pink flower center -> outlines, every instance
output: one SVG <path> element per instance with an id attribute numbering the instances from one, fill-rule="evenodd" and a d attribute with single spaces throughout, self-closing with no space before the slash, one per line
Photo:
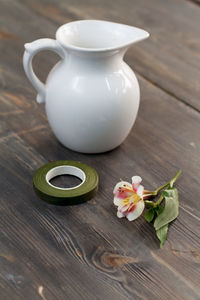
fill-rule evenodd
<path id="1" fill-rule="evenodd" d="M 116 195 L 118 198 L 125 199 L 129 197 L 130 197 L 133 192 L 132 190 L 127 188 L 122 188 L 122 187 L 118 189 Z"/>

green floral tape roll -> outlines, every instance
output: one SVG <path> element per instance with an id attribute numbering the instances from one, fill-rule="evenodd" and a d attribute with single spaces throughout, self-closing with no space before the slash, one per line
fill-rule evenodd
<path id="1" fill-rule="evenodd" d="M 86 164 L 80 162 L 67 160 L 62 160 L 60 161 L 56 161 L 46 164 L 37 170 L 34 175 L 33 180 L 34 189 L 38 197 L 43 200 L 49 203 L 59 205 L 72 205 L 81 203 L 89 200 L 96 194 L 98 187 L 98 174 L 93 168 Z M 71 188 L 63 188 L 57 187 L 50 183 L 50 179 L 60 175 L 72 175 L 78 177 L 83 181 L 79 185 Z"/>

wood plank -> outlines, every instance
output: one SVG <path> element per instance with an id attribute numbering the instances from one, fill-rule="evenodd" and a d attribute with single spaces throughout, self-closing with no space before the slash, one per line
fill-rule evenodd
<path id="1" fill-rule="evenodd" d="M 189 121 L 185 123 L 190 126 L 187 124 L 191 124 L 190 128 L 188 126 L 187 130 L 186 132 L 183 123 L 183 127 L 180 127 L 179 133 L 179 139 L 181 139 L 183 135 L 184 138 L 186 133 L 188 133 L 186 138 L 190 138 L 192 137 L 190 133 L 193 129 L 193 128 L 197 128 L 199 127 L 195 124 L 194 126 Z M 9 125 L 9 126 L 12 130 L 16 129 L 16 132 L 19 132 L 19 129 L 15 128 L 16 123 L 20 124 L 20 119 L 22 120 L 21 121 L 27 118 L 22 117 L 24 118 L 13 119 L 13 117 L 10 118 L 10 124 L 7 117 L 6 121 Z M 45 118 L 41 125 L 40 125 L 38 125 L 39 127 L 38 127 L 34 125 L 30 126 L 31 128 L 28 128 L 27 123 L 19 125 L 19 128 L 21 125 L 21 128 L 26 128 L 28 131 L 27 135 L 28 134 L 32 127 L 34 130 L 34 128 L 38 129 L 42 126 L 46 127 L 45 126 Z M 195 148 L 198 143 L 196 141 L 190 140 L 192 141 L 188 141 L 188 143 L 187 147 L 192 148 L 189 150 L 194 150 L 193 148 L 197 149 L 196 150 L 197 156 L 198 154 L 198 149 Z M 31 94 L 30 99 L 35 106 L 34 100 L 31 97 L 32 95 L 33 97 L 33 93 L 29 92 L 31 91 L 31 87 L 27 85 L 27 90 L 29 90 L 28 95 L 28 96 Z M 162 115 L 162 118 L 165 117 L 166 113 L 163 117 L 163 111 L 167 111 L 166 110 L 165 106 L 160 110 L 159 114 L 161 118 Z M 149 105 L 147 110 L 146 111 L 146 115 L 144 119 L 147 120 L 148 112 L 148 110 L 152 107 L 152 103 L 150 101 L 150 105 Z M 22 84 L 23 80 L 23 69 L 22 71 L 22 75 L 21 72 L 18 81 L 19 79 Z M 174 107 L 171 112 L 179 110 L 179 107 Z M 13 76 L 14 72 L 14 68 L 11 73 L 13 77 L 13 82 L 16 77 L 17 76 Z M 174 124 L 174 128 L 178 130 L 179 128 L 177 128 L 177 124 Z M 187 156 L 193 157 L 193 153 L 191 153 Z M 165 101 L 168 101 L 168 97 L 166 96 L 163 98 L 167 100 Z M 170 130 L 170 134 L 173 134 L 174 130 Z M 41 110 L 36 108 L 36 113 Z M 38 122 L 38 121 L 34 115 L 33 118 L 34 119 Z M 160 97 L 163 97 L 164 94 L 161 93 Z M 29 118 L 31 118 L 31 111 L 29 114 Z M 184 142 L 185 142 L 183 138 L 183 147 L 185 146 Z M 174 118 L 172 113 L 172 116 L 170 120 L 171 123 L 171 119 Z M 19 90 L 15 88 L 16 93 Z M 44 113 L 42 112 L 41 116 L 44 116 Z M 154 93 L 151 97 L 155 97 Z M 12 51 L 12 58 L 14 54 Z M 152 130 L 157 130 L 154 128 L 152 128 Z M 27 110 L 24 115 L 27 114 Z M 176 132 L 175 130 L 175 136 L 177 132 L 177 131 Z M 157 103 L 156 105 L 155 103 L 156 107 L 157 109 Z M 147 95 L 150 92 L 148 91 Z M 198 129 L 196 132 L 198 133 Z M 27 93 L 25 90 L 24 93 L 25 91 L 27 95 Z M 173 100 L 172 96 L 171 99 Z M 26 10 L 25 13 L 27 13 Z M 24 131 L 24 129 L 21 130 Z M 196 164 L 196 162 L 193 163 Z M 15 53 L 17 52 L 16 50 Z M 11 121 L 14 120 L 13 122 Z M 148 126 L 149 128 L 149 123 Z M 157 125 L 156 123 L 155 126 Z M 185 118 L 184 121 L 185 122 Z"/>
<path id="2" fill-rule="evenodd" d="M 148 281 L 148 287 L 143 296 L 147 295 L 151 289 L 155 290 L 154 295 L 150 294 L 149 299 L 157 299 L 161 294 L 175 299 L 174 294 L 179 299 L 187 299 L 186 295 L 191 295 L 191 289 L 197 292 L 193 293 L 194 300 L 199 291 L 199 218 L 199 205 L 197 201 L 199 188 L 195 174 L 199 174 L 199 141 L 198 137 L 199 127 L 199 114 L 180 103 L 176 103 L 172 98 L 140 78 L 143 94 L 140 114 L 133 131 L 124 144 L 119 148 L 109 153 L 101 155 L 83 155 L 69 151 L 61 146 L 55 139 L 49 129 L 45 128 L 37 131 L 21 133 L 22 138 L 48 159 L 74 159 L 84 161 L 95 167 L 100 172 L 101 185 L 99 195 L 82 210 L 81 206 L 76 212 L 80 221 L 88 224 L 88 230 L 94 227 L 95 232 L 116 249 L 118 251 L 109 250 L 114 257 L 125 252 L 125 259 L 131 260 L 139 257 L 139 266 L 134 264 L 125 268 L 129 281 L 127 289 L 132 293 L 135 286 L 129 277 L 138 275 L 138 284 L 142 277 L 145 286 Z M 133 225 L 123 221 L 119 223 L 115 216 L 115 210 L 112 206 L 112 188 L 121 176 L 127 181 L 133 174 L 133 170 L 140 175 L 145 174 L 144 182 L 146 187 L 153 187 L 166 181 L 175 171 L 179 167 L 183 169 L 183 175 L 178 184 L 180 191 L 181 210 L 179 219 L 170 227 L 169 240 L 166 244 L 164 249 L 158 251 L 158 242 L 151 227 L 140 220 Z M 155 285 L 157 273 L 161 270 L 159 285 L 161 289 L 156 289 Z M 185 121 L 179 124 L 180 135 L 174 130 L 180 117 Z M 64 215 L 61 220 L 59 215 L 59 221 L 51 218 L 50 224 L 60 222 L 62 227 L 65 217 Z M 169 288 L 165 291 L 161 280 L 165 280 Z M 97 258 L 105 252 L 97 249 Z M 97 268 L 102 268 L 102 262 L 97 264 Z M 177 154 L 184 153 L 184 160 Z M 154 118 L 149 115 L 150 107 Z M 81 233 L 77 230 L 76 235 L 80 237 Z M 172 278 L 172 282 L 168 282 L 167 278 Z M 162 116 L 159 128 L 157 125 Z M 160 142 L 154 147 L 156 140 Z M 131 237 L 134 236 L 134 246 Z M 183 293 L 180 297 L 180 289 Z M 38 203 L 38 207 L 43 204 Z M 102 160 L 104 164 L 102 169 Z"/>
<path id="3" fill-rule="evenodd" d="M 158 299 L 162 298 L 186 299 L 190 296 L 196 299 L 199 292 L 199 255 L 198 251 L 199 237 L 195 234 L 195 230 L 199 231 L 199 222 L 182 209 L 180 217 L 170 228 L 170 240 L 162 250 L 158 250 L 158 243 L 151 227 L 141 219 L 133 223 L 117 219 L 112 204 L 112 185 L 114 181 L 113 177 L 119 175 L 119 167 L 122 173 L 122 166 L 117 167 L 118 175 L 110 176 L 101 181 L 100 191 L 95 199 L 88 203 L 77 207 L 61 207 L 51 206 L 41 201 L 34 195 L 31 185 L 33 172 L 38 167 L 46 162 L 39 154 L 15 135 L 11 135 L 1 140 L 0 152 L 2 159 L 0 164 L 1 189 L 2 193 L 1 202 L 1 232 L 2 236 L 1 257 L 1 285 L 16 294 L 16 299 L 37 299 L 40 287 L 44 287 L 44 294 L 47 299 L 98 299 L 92 292 L 106 300 L 115 297 L 119 299 L 141 299 Z M 101 178 L 113 171 L 111 167 L 113 157 L 103 154 L 99 162 L 90 155 L 84 156 L 95 166 L 101 165 L 98 169 Z M 104 157 L 111 161 L 102 168 Z M 123 159 L 123 149 L 118 149 L 121 153 L 121 159 Z M 79 159 L 84 157 L 79 155 Z"/>
<path id="4" fill-rule="evenodd" d="M 178 30 L 172 37 L 169 31 L 166 38 L 171 42 L 167 48 L 162 35 L 165 28 L 170 29 L 182 20 L 183 16 L 178 14 L 176 23 L 174 17 L 178 10 L 178 3 L 185 3 L 175 0 L 172 5 L 174 12 L 170 17 L 168 5 L 163 1 L 135 1 L 134 12 L 131 1 L 108 1 L 104 6 L 101 2 L 87 0 L 83 3 L 77 0 L 71 2 L 59 1 L 25 1 L 1 0 L 2 5 L 0 24 L 2 31 L 0 49 L 1 53 L 0 114 L 0 180 L 1 184 L 0 211 L 0 286 L 2 299 L 60 299 L 159 299 L 199 299 L 200 290 L 199 271 L 200 219 L 199 188 L 198 176 L 200 169 L 199 155 L 200 151 L 200 115 L 194 110 L 178 101 L 181 85 L 185 93 L 191 89 L 191 80 L 187 88 L 181 82 L 173 98 L 174 80 L 172 70 L 177 65 L 177 75 L 182 69 L 182 59 L 192 53 L 190 74 L 195 74 L 199 61 L 195 64 L 197 54 L 196 50 L 183 49 L 183 54 L 176 54 L 173 59 L 168 55 L 178 42 L 184 45 L 183 37 L 191 31 L 194 38 L 197 33 L 195 26 L 197 19 L 191 4 L 183 4 L 178 11 L 191 18 L 183 21 L 189 26 L 181 38 Z M 43 105 L 38 106 L 35 102 L 35 93 L 25 77 L 21 61 L 24 42 L 41 37 L 52 37 L 59 24 L 79 18 L 93 18 L 93 17 L 113 20 L 144 27 L 148 24 L 159 40 L 144 42 L 128 52 L 127 61 L 143 75 L 138 77 L 141 85 L 141 105 L 137 121 L 130 135 L 122 146 L 111 152 L 99 155 L 84 155 L 73 152 L 65 148 L 57 142 L 48 125 Z M 170 226 L 168 240 L 163 248 L 159 250 L 159 244 L 152 227 L 141 218 L 134 222 L 116 219 L 116 211 L 112 203 L 112 188 L 121 177 L 128 181 L 135 173 L 144 177 L 144 187 L 153 188 L 171 178 L 179 167 L 184 171 L 177 185 L 180 191 L 180 214 L 178 219 Z M 55 207 L 42 202 L 34 194 L 32 187 L 32 177 L 35 170 L 49 160 L 70 159 L 83 161 L 96 168 L 100 176 L 100 188 L 96 197 L 88 203 L 76 207 Z M 58 59 L 55 55 L 43 53 L 36 58 L 36 71 L 43 80 L 51 67 Z M 161 63 L 169 86 L 162 85 L 158 76 Z M 149 58 L 151 53 L 160 55 L 160 60 L 153 63 L 143 61 L 143 57 Z M 154 19 L 150 18 L 153 9 L 161 14 Z M 146 76 L 146 63 L 152 72 Z M 159 52 L 166 51 L 167 55 L 164 59 Z M 163 29 L 158 27 L 161 18 L 163 25 Z M 191 93 L 193 102 L 197 91 Z M 155 81 L 153 85 L 143 77 Z M 165 71 L 168 64 L 170 72 Z M 184 64 L 184 70 L 189 61 Z"/>
<path id="5" fill-rule="evenodd" d="M 190 0 L 188 1 L 194 2 L 194 3 L 199 5 L 200 4 L 200 0 Z"/>
<path id="6" fill-rule="evenodd" d="M 1 178 L 1 182 L 7 173 L 9 179 L 2 184 L 1 211 L 1 226 L 5 244 L 9 248 L 2 253 L 3 263 L 1 266 L 1 275 L 2 285 L 9 284 L 14 296 L 16 288 L 19 299 L 41 299 L 38 295 L 40 286 L 44 287 L 44 291 L 46 299 L 66 299 L 66 296 L 71 299 L 77 299 L 76 296 L 80 299 L 81 295 L 86 299 L 93 298 L 91 287 L 96 283 L 96 272 L 91 269 L 89 274 L 87 263 L 83 269 L 81 262 L 83 250 L 80 247 L 76 237 L 71 231 L 76 226 L 84 228 L 83 224 L 72 215 L 72 220 L 69 214 L 69 209 L 65 208 L 52 207 L 42 203 L 34 195 L 32 188 L 32 175 L 35 168 L 46 162 L 42 157 L 14 135 L 3 139 L 1 145 Z M 117 288 L 110 286 L 104 280 L 100 280 L 96 289 L 97 292 L 102 289 L 102 295 L 106 298 L 111 294 L 124 299 L 123 295 L 117 292 Z M 56 211 L 64 216 L 65 224 L 53 224 L 50 218 L 55 217 Z M 52 217 L 47 211 L 52 212 Z"/>
<path id="7" fill-rule="evenodd" d="M 152 172 L 157 173 L 157 165 L 161 162 L 163 167 L 169 163 L 174 164 L 174 170 L 179 167 L 188 171 L 185 186 L 186 188 L 190 183 L 190 174 L 198 174 L 199 170 L 199 115 L 183 105 L 173 103 L 173 98 L 160 91 L 141 78 L 142 101 L 142 105 L 139 112 L 138 120 L 141 120 L 139 128 L 135 125 L 133 132 L 127 141 L 128 149 L 137 148 L 137 143 L 132 145 L 132 139 L 143 144 L 144 149 L 142 153 L 146 157 L 150 152 L 157 161 L 152 167 Z M 27 138 L 33 136 L 34 138 L 29 141 L 36 149 L 49 159 L 58 159 L 59 156 L 55 158 L 50 151 L 54 148 L 55 154 L 59 153 L 60 157 L 63 158 L 63 149 L 55 140 L 55 138 L 51 132 L 46 120 L 44 113 L 43 106 L 37 106 L 32 98 L 29 102 L 35 103 L 20 114 L 1 115 L 3 134 L 10 131 L 14 131 Z M 130 155 L 130 160 L 139 160 L 140 167 L 145 169 L 145 161 L 142 155 L 137 156 L 138 152 L 132 157 L 132 150 L 128 150 L 127 155 Z M 192 185 L 194 185 L 193 191 L 197 190 L 191 200 L 194 207 L 197 207 L 196 197 L 198 197 L 198 183 L 193 175 Z M 177 159 L 177 153 L 184 153 L 184 162 L 179 155 Z M 162 179 L 158 173 L 156 178 L 161 184 L 160 179 L 164 180 L 166 176 Z M 185 187 L 184 191 L 189 198 L 190 193 Z M 154 143 L 159 140 L 159 147 L 155 148 Z M 38 133 L 41 136 L 39 141 L 37 137 Z M 169 158 L 169 150 L 170 152 L 170 162 L 168 162 Z M 20 101 L 23 101 L 26 105 L 26 99 Z M 173 176 L 169 172 L 168 177 Z M 151 166 L 152 157 L 149 162 Z M 150 112 L 154 117 L 150 117 Z M 113 159 L 117 160 L 114 155 Z M 5 100 L 2 105 L 6 103 Z"/>
<path id="8" fill-rule="evenodd" d="M 102 19 L 125 23 L 143 28 L 147 30 L 151 33 L 151 38 L 144 42 L 134 45 L 131 50 L 127 53 L 126 59 L 133 69 L 140 73 L 144 77 L 174 96 L 175 98 L 188 104 L 200 111 L 199 93 L 200 89 L 199 83 L 200 73 L 200 49 L 199 34 L 200 20 L 199 16 L 200 12 L 200 7 L 188 1 L 182 0 L 174 0 L 164 1 L 152 0 L 148 1 L 142 0 L 137 0 L 133 3 L 128 0 L 118 0 L 114 2 L 110 0 L 102 3 L 97 0 L 87 0 L 81 3 L 79 0 L 69 1 L 58 1 L 54 0 L 41 2 L 37 0 L 33 2 L 30 0 L 26 2 L 28 8 L 38 16 L 43 16 L 42 20 L 50 20 L 57 26 L 72 19 L 96 19 Z M 52 35 L 52 31 L 45 31 L 45 35 Z M 37 35 L 36 31 L 33 36 Z"/>

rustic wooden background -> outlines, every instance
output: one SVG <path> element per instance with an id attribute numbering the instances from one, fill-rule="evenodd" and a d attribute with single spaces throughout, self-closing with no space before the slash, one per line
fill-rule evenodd
<path id="1" fill-rule="evenodd" d="M 185 0 L 25 0 L 0 0 L 0 192 L 0 299 L 7 300 L 20 299 L 41 300 L 84 299 L 88 300 L 99 299 L 200 299 L 200 190 L 199 186 L 200 162 L 200 2 Z M 54 38 L 55 32 L 60 25 L 78 19 L 102 19 L 134 25 L 145 29 L 151 33 L 151 38 L 133 46 L 128 52 L 125 59 L 136 72 L 141 86 L 141 105 L 135 126 L 127 139 L 117 150 L 101 155 L 83 155 L 70 151 L 59 144 L 49 128 L 43 106 L 35 103 L 36 93 L 26 78 L 22 66 L 23 45 L 36 39 L 46 37 Z M 112 189 L 120 177 L 127 181 L 134 175 L 142 175 L 145 188 L 155 188 L 171 178 L 179 168 L 184 171 L 177 184 L 180 191 L 180 216 L 170 227 L 167 242 L 161 250 L 153 228 L 142 217 L 133 223 L 116 217 L 116 209 L 112 203 Z M 58 207 L 49 205 L 39 200 L 35 195 L 32 188 L 32 178 L 35 170 L 48 161 L 61 159 L 80 160 L 96 168 L 100 177 L 100 187 L 97 196 L 88 203 L 75 207 Z M 34 59 L 35 69 L 40 78 L 44 80 L 49 71 L 58 59 L 53 53 L 43 52 Z"/>

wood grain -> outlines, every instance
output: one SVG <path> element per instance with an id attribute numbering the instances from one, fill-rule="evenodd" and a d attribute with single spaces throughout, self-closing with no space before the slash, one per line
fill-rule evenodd
<path id="1" fill-rule="evenodd" d="M 200 14 L 200 7 L 190 1 L 182 0 L 152 0 L 148 1 L 144 0 L 134 0 L 134 2 L 127 0 L 106 1 L 92 0 L 85 0 L 80 3 L 80 0 L 66 1 L 48 0 L 38 1 L 27 0 L 25 2 L 37 15 L 52 21 L 57 26 L 68 21 L 68 18 L 83 19 L 102 19 L 114 21 L 141 27 L 150 32 L 151 37 L 144 42 L 134 45 L 131 51 L 128 52 L 127 59 L 131 64 L 132 68 L 159 87 L 181 101 L 195 108 L 199 111 L 200 107 L 199 95 L 200 91 L 199 79 L 200 77 L 200 44 L 199 40 Z"/>
<path id="2" fill-rule="evenodd" d="M 0 298 L 7 300 L 28 299 L 32 300 L 125 299 L 186 299 L 200 299 L 200 206 L 199 202 L 200 146 L 199 81 L 200 76 L 199 43 L 199 20 L 200 6 L 185 0 L 158 1 L 154 0 L 116 1 L 79 0 L 69 1 L 46 0 L 38 1 L 0 0 L 0 55 L 0 181 L 1 185 L 0 209 Z M 127 140 L 118 148 L 113 151 L 99 155 L 84 155 L 70 151 L 57 142 L 48 125 L 43 105 L 37 105 L 35 101 L 35 92 L 25 77 L 22 65 L 23 43 L 42 37 L 53 37 L 58 26 L 63 23 L 82 18 L 96 18 L 122 22 L 142 27 L 150 31 L 152 35 L 151 39 L 135 46 L 129 50 L 126 59 L 130 66 L 137 71 L 141 89 L 141 104 L 137 121 Z M 179 168 L 184 171 L 177 184 L 180 194 L 180 214 L 177 220 L 170 225 L 168 239 L 163 248 L 159 250 L 159 244 L 151 225 L 146 223 L 143 218 L 130 222 L 116 217 L 116 210 L 112 203 L 112 188 L 120 178 L 128 180 L 135 174 L 142 175 L 145 188 L 153 189 L 171 178 Z M 36 198 L 32 188 L 32 178 L 36 169 L 50 160 L 73 159 L 90 164 L 98 171 L 100 178 L 100 187 L 97 196 L 89 202 L 76 207 L 58 207 L 49 205 Z M 48 51 L 36 56 L 34 64 L 36 72 L 43 81 L 50 69 L 59 58 Z"/>

